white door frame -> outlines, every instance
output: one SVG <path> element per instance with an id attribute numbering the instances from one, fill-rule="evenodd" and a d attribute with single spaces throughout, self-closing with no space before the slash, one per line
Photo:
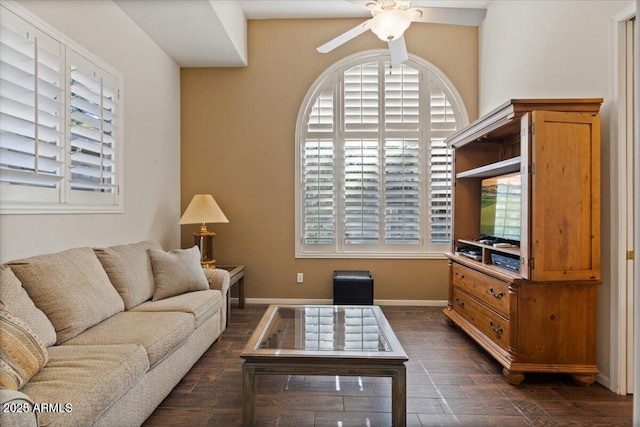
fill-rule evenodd
<path id="1" fill-rule="evenodd" d="M 634 350 L 636 355 L 634 367 L 634 384 L 640 388 L 640 357 L 637 357 L 640 353 L 640 246 L 640 186 L 636 178 L 635 198 L 635 248 L 636 254 L 634 263 L 635 271 L 635 310 L 634 333 L 635 341 Z M 635 167 L 636 177 L 640 174 L 640 83 L 636 84 L 635 97 L 635 145 L 636 149 L 635 156 Z M 633 397 L 633 414 L 632 425 L 640 425 L 640 392 L 636 392 Z M 638 78 L 637 74 L 640 73 L 640 42 L 636 39 L 635 59 L 636 71 L 636 82 L 638 83 Z M 640 0 L 636 0 L 636 30 L 640 24 Z"/>
<path id="2" fill-rule="evenodd" d="M 633 241 L 633 218 L 629 217 L 633 210 L 629 206 L 631 177 L 628 170 L 633 167 L 633 162 L 629 160 L 633 155 L 632 142 L 627 139 L 629 120 L 629 109 L 634 107 L 628 104 L 630 88 L 626 84 L 624 60 L 627 56 L 626 49 L 626 22 L 637 14 L 637 2 L 631 2 L 627 7 L 611 18 L 611 76 L 612 80 L 611 93 L 612 98 L 611 125 L 611 193 L 612 198 L 611 223 L 611 270 L 609 278 L 611 285 L 611 368 L 608 388 L 619 394 L 626 394 L 633 391 L 634 380 L 633 375 L 638 369 L 633 370 L 634 338 L 638 332 L 633 323 L 633 313 L 634 277 L 628 273 L 633 272 L 633 261 L 627 259 L 627 252 L 634 249 L 631 245 Z"/>

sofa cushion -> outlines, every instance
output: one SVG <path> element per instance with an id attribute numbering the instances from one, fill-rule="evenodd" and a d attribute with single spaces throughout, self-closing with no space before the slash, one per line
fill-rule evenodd
<path id="1" fill-rule="evenodd" d="M 148 301 L 132 309 L 132 311 L 149 312 L 169 312 L 173 311 L 189 313 L 194 316 L 196 328 L 197 328 L 213 315 L 217 311 L 222 307 L 223 301 L 221 292 L 216 290 L 205 290 L 186 293 L 157 301 Z"/>
<path id="2" fill-rule="evenodd" d="M 46 347 L 54 345 L 56 341 L 56 334 L 55 329 L 51 322 L 41 310 L 37 308 L 23 287 L 20 281 L 8 266 L 2 265 L 0 268 L 0 300 L 7 308 L 9 312 L 18 317 L 25 320 L 33 331 L 42 341 Z"/>
<path id="3" fill-rule="evenodd" d="M 125 309 L 129 309 L 148 300 L 153 296 L 155 288 L 155 282 L 151 263 L 147 249 L 163 250 L 158 243 L 151 241 L 144 241 L 136 243 L 114 246 L 107 248 L 94 248 L 95 253 L 103 266 L 111 282 L 123 300 Z"/>
<path id="4" fill-rule="evenodd" d="M 45 313 L 55 327 L 57 336 L 57 344 L 63 343 L 79 333 L 124 309 L 124 303 L 110 282 L 108 276 L 91 248 L 76 248 L 57 253 L 38 256 L 8 263 L 37 307 Z"/>
<path id="5" fill-rule="evenodd" d="M 59 404 L 57 411 L 43 411 L 39 413 L 39 426 L 48 425 L 77 426 L 92 425 L 94 421 L 130 388 L 141 380 L 148 367 L 148 360 L 142 346 L 132 344 L 126 345 L 56 346 L 49 348 L 49 363 L 21 389 L 36 403 Z"/>
<path id="6" fill-rule="evenodd" d="M 209 285 L 200 263 L 200 253 L 197 245 L 189 249 L 180 249 L 167 252 L 151 249 L 148 251 L 151 259 L 156 287 L 153 296 L 153 301 L 189 292 L 209 289 Z"/>
<path id="7" fill-rule="evenodd" d="M 23 320 L 13 315 L 6 310 L 4 305 L 0 304 L 0 358 L 0 386 L 13 390 L 18 390 L 28 382 L 30 378 L 46 365 L 48 358 L 47 349 L 40 339 Z"/>
<path id="8" fill-rule="evenodd" d="M 191 314 L 175 312 L 138 312 L 129 311 L 119 313 L 80 334 L 65 344 L 72 345 L 123 344 L 140 344 L 145 348 L 151 369 L 183 343 L 195 330 L 195 323 L 194 318 Z"/>

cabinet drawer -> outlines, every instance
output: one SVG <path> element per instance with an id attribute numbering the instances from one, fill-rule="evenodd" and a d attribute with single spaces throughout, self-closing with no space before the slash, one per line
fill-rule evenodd
<path id="1" fill-rule="evenodd" d="M 453 284 L 458 287 L 464 290 L 476 298 L 485 303 L 497 311 L 505 317 L 509 317 L 509 308 L 510 301 L 508 284 L 499 280 L 464 266 L 453 263 Z"/>
<path id="2" fill-rule="evenodd" d="M 491 310 L 465 292 L 454 286 L 453 293 L 453 306 L 454 310 L 471 323 L 485 335 L 505 350 L 508 351 L 509 345 L 509 321 Z"/>

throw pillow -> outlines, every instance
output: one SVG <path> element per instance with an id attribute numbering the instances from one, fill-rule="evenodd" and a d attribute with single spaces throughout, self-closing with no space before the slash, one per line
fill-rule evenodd
<path id="1" fill-rule="evenodd" d="M 48 355 L 45 345 L 21 319 L 9 313 L 4 305 L 0 303 L 0 386 L 13 390 L 18 390 L 48 362 Z"/>
<path id="2" fill-rule="evenodd" d="M 6 307 L 6 309 L 16 316 L 29 322 L 30 327 L 37 336 L 41 338 L 46 347 L 53 346 L 56 342 L 56 332 L 54 327 L 51 322 L 41 310 L 37 308 L 19 280 L 8 266 L 2 265 L 0 268 L 0 300 Z"/>
<path id="3" fill-rule="evenodd" d="M 123 300 L 126 311 L 150 299 L 153 295 L 155 288 L 155 281 L 149 256 L 147 250 L 152 249 L 163 250 L 158 243 L 151 241 L 145 241 L 136 243 L 93 249 L 104 268 L 111 282 Z"/>
<path id="4" fill-rule="evenodd" d="M 153 297 L 153 301 L 155 301 L 188 292 L 210 289 L 208 283 L 200 263 L 200 253 L 198 247 L 196 246 L 184 250 L 180 249 L 167 252 L 152 249 L 148 250 L 153 270 L 156 286 Z"/>
<path id="5" fill-rule="evenodd" d="M 55 328 L 57 336 L 56 344 L 60 344 L 74 337 L 83 331 L 124 310 L 124 303 L 110 281 L 92 248 L 76 248 L 56 253 L 33 257 L 8 263 L 37 307 L 45 313 Z"/>

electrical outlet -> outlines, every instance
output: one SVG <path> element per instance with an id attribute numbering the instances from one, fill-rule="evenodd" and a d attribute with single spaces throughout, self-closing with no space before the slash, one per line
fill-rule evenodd
<path id="1" fill-rule="evenodd" d="M 297 283 L 303 283 L 303 273 L 297 273 Z"/>

